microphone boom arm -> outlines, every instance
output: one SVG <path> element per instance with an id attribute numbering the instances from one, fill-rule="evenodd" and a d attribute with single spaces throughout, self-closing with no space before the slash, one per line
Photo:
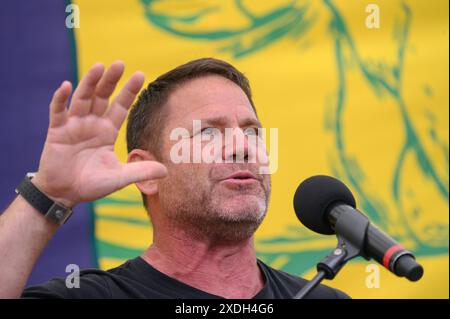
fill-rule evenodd
<path id="1" fill-rule="evenodd" d="M 362 230 L 358 232 L 353 232 L 353 237 L 345 238 L 339 234 L 346 233 L 344 229 L 350 225 L 341 222 L 340 224 L 338 218 L 335 219 L 334 227 L 337 233 L 338 243 L 336 248 L 328 255 L 317 264 L 317 270 L 318 272 L 315 277 L 302 288 L 292 299 L 304 299 L 324 278 L 329 280 L 334 279 L 337 274 L 348 261 L 356 257 L 361 256 L 368 260 L 369 259 L 364 252 L 363 248 L 365 244 L 367 232 L 370 223 L 368 219 L 365 215 L 361 214 L 358 218 L 354 219 L 355 224 L 351 225 L 352 228 Z M 345 209 L 341 211 L 337 209 L 335 214 L 345 213 Z M 333 216 L 330 217 L 334 219 Z"/>

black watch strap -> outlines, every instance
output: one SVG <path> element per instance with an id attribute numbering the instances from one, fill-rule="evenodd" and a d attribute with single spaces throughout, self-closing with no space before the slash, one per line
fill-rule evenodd
<path id="1" fill-rule="evenodd" d="M 71 209 L 66 207 L 60 203 L 54 201 L 47 196 L 36 187 L 31 181 L 31 174 L 27 174 L 27 175 L 22 181 L 17 188 L 16 193 L 21 195 L 28 203 L 45 216 L 46 218 L 59 225 L 65 223 L 72 213 Z"/>

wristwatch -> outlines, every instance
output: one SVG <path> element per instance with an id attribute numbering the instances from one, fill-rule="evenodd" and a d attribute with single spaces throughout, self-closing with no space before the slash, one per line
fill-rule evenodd
<path id="1" fill-rule="evenodd" d="M 62 204 L 51 199 L 37 188 L 31 181 L 31 180 L 35 173 L 28 173 L 25 177 L 15 190 L 17 194 L 19 194 L 32 206 L 37 210 L 44 215 L 45 218 L 58 225 L 64 224 L 72 214 L 72 210 L 66 207 Z"/>

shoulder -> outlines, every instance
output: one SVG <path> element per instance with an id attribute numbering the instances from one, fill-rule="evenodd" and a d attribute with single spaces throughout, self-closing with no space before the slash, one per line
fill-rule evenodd
<path id="1" fill-rule="evenodd" d="M 42 284 L 32 286 L 25 289 L 22 294 L 22 298 L 112 298 L 112 292 L 111 287 L 116 284 L 114 283 L 126 281 L 128 274 L 130 265 L 133 261 L 131 259 L 118 267 L 107 271 L 96 269 L 87 269 L 80 271 L 77 277 L 74 272 L 65 278 L 61 277 L 54 278 Z"/>
<path id="2" fill-rule="evenodd" d="M 308 280 L 288 273 L 280 270 L 275 269 L 267 265 L 260 261 L 257 261 L 265 274 L 268 280 L 273 287 L 275 298 L 291 298 L 301 290 L 308 282 Z M 348 295 L 341 291 L 323 284 L 319 284 L 310 294 L 307 298 L 310 299 L 351 299 Z"/>
<path id="3" fill-rule="evenodd" d="M 96 269 L 88 269 L 80 271 L 79 276 L 69 276 L 65 278 L 61 277 L 56 277 L 42 284 L 32 286 L 25 289 L 22 294 L 22 298 L 85 298 L 111 298 L 110 291 L 107 279 L 110 275 L 109 272 Z"/>

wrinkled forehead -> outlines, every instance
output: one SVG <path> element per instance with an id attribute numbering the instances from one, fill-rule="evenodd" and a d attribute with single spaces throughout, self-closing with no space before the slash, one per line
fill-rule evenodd
<path id="1" fill-rule="evenodd" d="M 225 78 L 215 75 L 210 75 L 194 79 L 182 84 L 170 94 L 166 107 L 168 108 L 168 115 L 165 120 L 168 127 L 183 127 L 187 125 L 192 125 L 192 120 L 205 120 L 209 118 L 220 118 L 225 126 L 231 126 L 242 125 L 243 122 L 258 121 L 256 115 L 248 98 L 242 89 L 235 83 Z"/>

